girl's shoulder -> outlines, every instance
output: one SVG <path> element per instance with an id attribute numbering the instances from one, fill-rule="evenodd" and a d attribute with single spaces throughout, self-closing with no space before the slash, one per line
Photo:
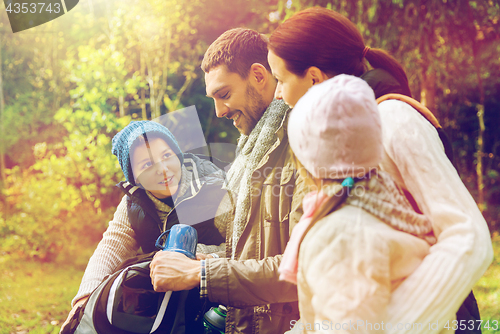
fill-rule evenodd
<path id="1" fill-rule="evenodd" d="M 338 238 L 345 238 L 346 236 L 359 234 L 361 231 L 365 233 L 370 230 L 369 237 L 379 238 L 375 236 L 381 232 L 380 226 L 386 225 L 374 216 L 361 208 L 347 203 L 344 203 L 340 208 L 329 214 L 318 221 L 310 230 L 307 235 L 308 238 L 316 238 L 332 240 Z"/>

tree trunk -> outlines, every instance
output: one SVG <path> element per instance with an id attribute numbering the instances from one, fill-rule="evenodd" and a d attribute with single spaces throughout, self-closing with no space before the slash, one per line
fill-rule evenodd
<path id="1" fill-rule="evenodd" d="M 124 98 L 123 96 L 119 96 L 119 111 L 120 117 L 124 117 L 125 116 L 124 103 Z"/>
<path id="2" fill-rule="evenodd" d="M 9 214 L 8 204 L 6 195 L 3 190 L 7 188 L 6 170 L 5 157 L 5 117 L 5 109 L 3 89 L 3 71 L 2 67 L 3 62 L 2 55 L 2 44 L 3 42 L 0 36 L 0 123 L 0 127 L 2 135 L 0 137 L 0 192 L 0 196 L 3 200 L 3 210 L 6 216 Z"/>
<path id="3" fill-rule="evenodd" d="M 145 54 L 145 62 L 147 70 L 147 80 L 149 84 L 150 98 L 151 119 L 155 119 L 156 118 L 160 116 L 158 115 L 157 117 L 157 112 L 155 94 L 155 82 L 153 72 L 153 68 L 148 54 Z"/>
<path id="4" fill-rule="evenodd" d="M 168 78 L 168 66 L 170 62 L 170 58 L 171 36 L 171 28 L 170 26 L 167 32 L 165 54 L 165 58 L 163 62 L 162 79 L 162 84 L 160 88 L 159 89 L 157 100 L 157 104 L 158 108 L 160 108 L 163 101 L 163 98 L 167 90 Z M 174 110 L 170 110 L 166 105 L 167 113 L 168 111 L 172 111 Z M 160 112 L 159 110 L 158 114 L 160 117 Z"/>
<path id="5" fill-rule="evenodd" d="M 480 42 L 476 40 L 477 36 L 476 27 L 472 25 L 474 21 L 472 11 L 468 7 L 468 16 L 471 23 L 471 43 L 473 62 L 476 74 L 480 97 L 479 105 L 477 105 L 477 114 L 479 125 L 479 129 L 477 141 L 477 149 L 476 154 L 477 162 L 476 167 L 478 198 L 478 207 L 482 213 L 486 208 L 486 205 L 484 197 L 484 190 L 483 167 L 484 143 L 483 139 L 485 130 L 484 117 L 485 94 L 481 77 L 480 54 Z M 466 1 L 466 7 L 470 6 L 469 2 Z"/>
<path id="6" fill-rule="evenodd" d="M 478 200 L 478 206 L 481 212 L 483 212 L 485 208 L 484 191 L 483 166 L 483 154 L 484 145 L 483 138 L 485 130 L 484 117 L 484 101 L 477 106 L 477 115 L 479 123 L 479 131 L 477 141 L 477 150 L 476 154 L 477 158 L 476 170 L 477 178 Z"/>
<path id="7" fill-rule="evenodd" d="M 52 67 L 54 78 L 54 85 L 53 110 L 58 110 L 60 107 L 59 80 L 58 80 L 60 74 L 58 68 L 57 70 L 58 50 L 58 38 L 56 34 L 54 32 L 53 37 L 52 62 Z"/>
<path id="8" fill-rule="evenodd" d="M 421 103 L 432 111 L 439 120 L 439 115 L 437 115 L 436 96 L 436 76 L 434 72 L 429 73 L 428 74 L 426 70 L 422 70 L 421 75 Z"/>
<path id="9" fill-rule="evenodd" d="M 479 129 L 477 141 L 477 150 L 476 154 L 477 158 L 476 170 L 477 178 L 478 200 L 478 207 L 482 213 L 485 209 L 484 189 L 483 166 L 483 159 L 484 141 L 483 139 L 485 130 L 484 117 L 484 111 L 485 95 L 481 75 L 479 62 L 478 60 L 476 43 L 474 43 L 473 52 L 475 68 L 476 68 L 476 73 L 480 95 L 480 102 L 477 106 L 477 114 L 479 125 Z"/>
<path id="10" fill-rule="evenodd" d="M 141 89 L 141 102 L 142 118 L 143 120 L 147 120 L 147 114 L 145 98 L 145 89 L 143 86 Z M 142 50 L 140 53 L 140 67 L 141 75 L 144 79 L 146 77 L 145 72 L 145 62 Z"/>

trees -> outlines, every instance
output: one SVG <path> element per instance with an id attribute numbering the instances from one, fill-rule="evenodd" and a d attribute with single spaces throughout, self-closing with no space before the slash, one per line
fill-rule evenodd
<path id="1" fill-rule="evenodd" d="M 52 132 L 52 137 L 45 141 L 41 137 L 33 149 L 34 164 L 24 169 L 17 166 L 10 170 L 8 179 L 10 187 L 7 194 L 14 211 L 9 216 L 0 218 L 0 232 L 5 242 L 1 247 L 4 252 L 33 257 L 43 260 L 54 260 L 64 249 L 63 256 L 70 256 L 78 252 L 78 245 L 85 245 L 98 239 L 104 225 L 102 220 L 108 218 L 108 210 L 116 204 L 116 192 L 113 194 L 113 186 L 119 179 L 119 168 L 111 153 L 111 136 L 131 121 L 129 117 L 117 118 L 114 113 L 110 112 L 111 106 L 108 102 L 125 93 L 136 93 L 138 84 L 134 76 L 126 80 L 122 68 L 124 59 L 121 54 L 107 49 L 93 49 L 89 47 L 79 47 L 78 55 L 64 63 L 68 81 L 74 83 L 75 87 L 70 92 L 72 100 L 57 111 L 54 116 L 54 123 L 47 126 Z"/>
<path id="2" fill-rule="evenodd" d="M 6 148 L 7 160 L 5 171 L 8 186 L 2 197 L 11 209 L 7 211 L 7 205 L 3 205 L 0 220 L 0 236 L 3 240 L 0 251 L 51 261 L 63 248 L 67 255 L 77 250 L 74 245 L 97 240 L 110 214 L 119 199 L 112 186 L 121 179 L 117 161 L 111 154 L 111 137 L 133 118 L 153 118 L 168 111 L 178 109 L 189 103 L 200 104 L 207 111 L 200 113 L 203 125 L 210 127 L 213 105 L 205 95 L 199 64 L 207 43 L 196 34 L 202 25 L 203 3 L 184 0 L 126 1 L 92 1 L 93 8 L 79 6 L 59 19 L 28 31 L 14 35 L 10 34 L 2 50 L 5 104 L 2 114 L 2 138 Z M 211 130 L 212 139 L 227 138 L 233 127 L 216 125 Z"/>
<path id="3" fill-rule="evenodd" d="M 489 0 L 466 1 L 436 0 L 349 1 L 341 0 L 283 0 L 279 1 L 235 0 L 229 6 L 226 0 L 146 0 L 95 1 L 80 4 L 69 13 L 45 25 L 12 35 L 5 15 L 0 17 L 0 76 L 4 99 L 3 107 L 0 93 L 1 144 L 0 169 L 7 183 L 1 194 L 0 229 L 1 251 L 51 259 L 59 249 L 71 250 L 64 238 L 97 240 L 118 200 L 118 194 L 112 190 L 121 173 L 110 151 L 111 137 L 131 119 L 149 119 L 186 106 L 196 105 L 207 143 L 222 142 L 235 143 L 238 134 L 229 120 L 214 118 L 213 102 L 205 96 L 204 75 L 199 67 L 206 48 L 224 31 L 233 27 L 246 26 L 268 34 L 284 19 L 300 9 L 315 5 L 330 7 L 348 16 L 360 29 L 367 45 L 388 50 L 405 65 L 414 97 L 423 101 L 434 110 L 452 139 L 458 166 L 464 181 L 478 199 L 492 228 L 498 228 L 500 220 L 500 176 L 500 135 L 497 130 L 500 123 L 500 89 L 499 4 Z"/>
<path id="4" fill-rule="evenodd" d="M 363 35 L 366 45 L 387 50 L 401 62 L 407 73 L 413 96 L 433 111 L 452 139 L 458 170 L 486 216 L 491 228 L 498 228 L 500 223 L 500 211 L 497 206 L 500 200 L 498 191 L 500 159 L 498 128 L 499 120 L 497 111 L 500 106 L 498 87 L 500 39 L 500 5 L 497 1 L 487 0 L 472 1 L 468 0 L 397 0 L 387 1 L 371 0 L 355 1 L 331 0 L 311 0 L 287 1 L 283 0 L 279 3 L 288 17 L 301 8 L 317 5 L 333 9 L 349 17 L 357 26 Z"/>

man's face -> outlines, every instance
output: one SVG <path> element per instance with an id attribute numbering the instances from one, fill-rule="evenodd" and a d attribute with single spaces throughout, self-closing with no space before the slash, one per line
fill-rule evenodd
<path id="1" fill-rule="evenodd" d="M 132 170 L 137 182 L 141 184 L 143 188 L 149 191 L 157 198 L 164 198 L 172 196 L 177 192 L 181 178 L 182 171 L 180 161 L 174 152 L 162 138 L 153 138 L 148 143 L 149 148 L 144 142 L 136 146 L 131 155 L 131 160 Z"/>
<path id="2" fill-rule="evenodd" d="M 249 135 L 269 105 L 264 101 L 263 97 L 252 84 L 252 80 L 251 73 L 247 79 L 242 79 L 238 73 L 229 72 L 226 65 L 220 65 L 205 73 L 206 88 L 207 96 L 213 98 L 217 117 L 224 117 L 233 120 L 233 124 L 241 134 Z"/>

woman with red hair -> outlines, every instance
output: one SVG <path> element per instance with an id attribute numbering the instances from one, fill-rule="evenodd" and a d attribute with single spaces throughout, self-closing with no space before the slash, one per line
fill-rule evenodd
<path id="1" fill-rule="evenodd" d="M 437 323 L 441 330 L 456 312 L 459 326 L 448 323 L 449 328 L 459 331 L 466 322 L 466 333 L 481 332 L 478 326 L 479 312 L 471 290 L 492 261 L 493 254 L 488 227 L 474 200 L 462 182 L 451 161 L 452 157 L 451 147 L 436 119 L 431 115 L 423 116 L 424 108 L 419 112 L 406 102 L 391 99 L 378 104 L 382 124 L 384 153 L 379 168 L 389 173 L 404 190 L 416 211 L 420 211 L 430 218 L 438 242 L 430 248 L 430 254 L 426 256 L 419 267 L 392 293 L 390 302 L 387 307 L 387 319 L 393 324 L 423 323 L 422 332 L 428 332 L 432 325 Z M 347 74 L 361 77 L 371 86 L 377 98 L 390 93 L 395 93 L 411 97 L 407 77 L 401 65 L 384 50 L 367 47 L 360 32 L 350 20 L 333 10 L 316 7 L 299 12 L 281 24 L 270 36 L 268 58 L 272 71 L 278 82 L 275 97 L 280 98 L 293 107 L 312 86 L 340 74 Z M 368 64 L 374 69 L 368 71 Z"/>

